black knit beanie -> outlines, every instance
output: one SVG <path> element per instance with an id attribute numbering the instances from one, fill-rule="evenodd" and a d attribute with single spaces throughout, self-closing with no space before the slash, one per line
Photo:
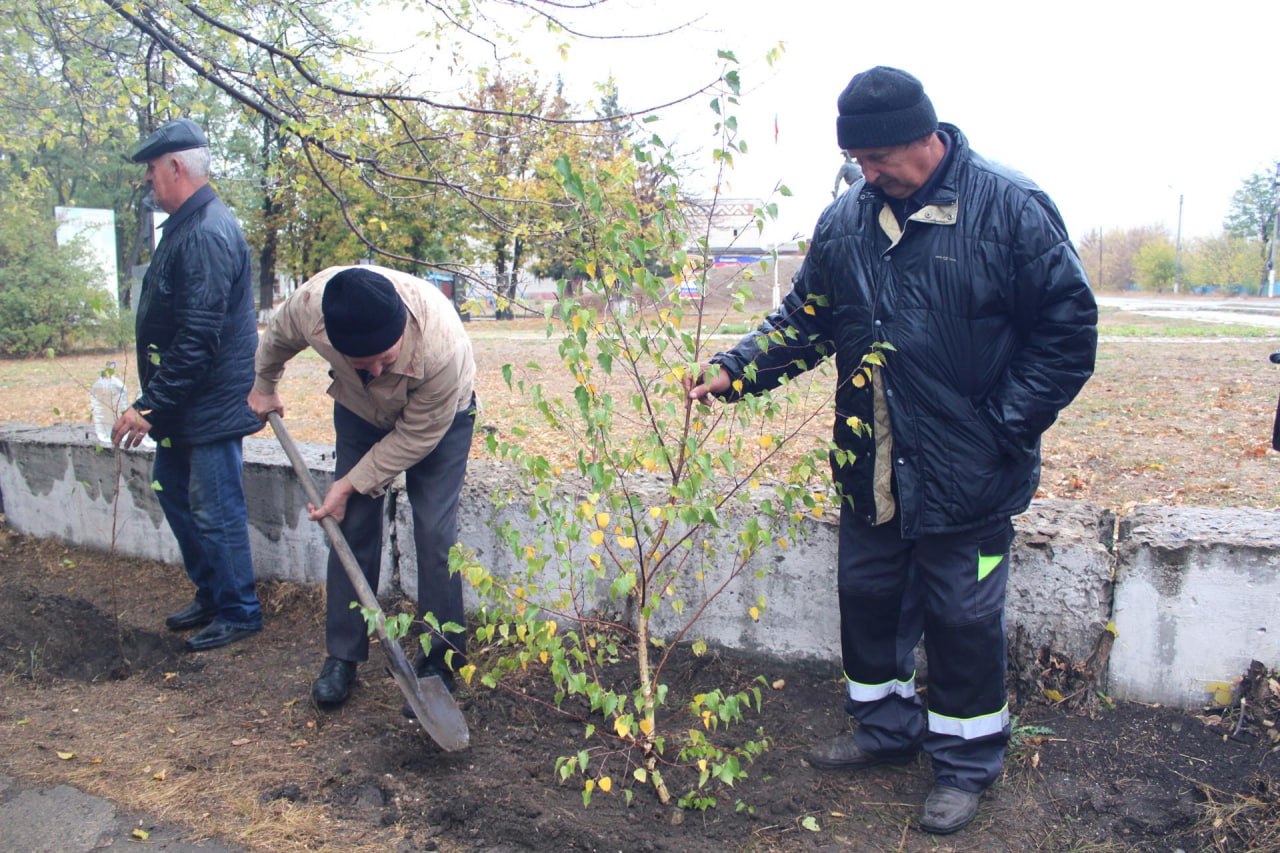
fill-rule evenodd
<path id="1" fill-rule="evenodd" d="M 837 138 L 841 150 L 888 147 L 909 143 L 926 136 L 939 128 L 935 111 L 919 80 L 905 71 L 885 66 L 878 66 L 855 75 L 838 98 Z"/>
<path id="2" fill-rule="evenodd" d="M 379 273 L 358 266 L 340 271 L 327 281 L 322 298 L 322 311 L 327 335 L 334 348 L 344 355 L 355 358 L 364 358 L 380 354 L 390 349 L 402 337 L 407 319 L 407 309 L 391 281 Z"/>

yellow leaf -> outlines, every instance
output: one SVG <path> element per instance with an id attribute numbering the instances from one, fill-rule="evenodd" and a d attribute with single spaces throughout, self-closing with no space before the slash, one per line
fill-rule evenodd
<path id="1" fill-rule="evenodd" d="M 673 368 L 672 373 L 678 383 L 683 380 L 686 372 L 684 366 L 677 366 Z"/>
<path id="2" fill-rule="evenodd" d="M 631 731 L 630 724 L 627 719 L 623 717 L 615 718 L 614 726 L 615 730 L 619 736 L 625 738 L 629 736 Z"/>
<path id="3" fill-rule="evenodd" d="M 585 270 L 588 278 L 595 278 L 596 270 L 596 264 L 593 262 L 588 262 L 585 266 Z"/>
<path id="4" fill-rule="evenodd" d="M 858 373 L 853 376 L 851 381 L 855 388 L 861 388 L 865 385 L 866 381 L 864 374 Z"/>
<path id="5" fill-rule="evenodd" d="M 611 777 L 605 776 L 600 779 L 598 784 L 601 790 L 606 793 L 610 792 L 612 785 Z"/>
<path id="6" fill-rule="evenodd" d="M 595 511 L 595 506 L 593 502 L 585 500 L 580 503 L 579 511 L 584 518 L 590 517 Z"/>
<path id="7" fill-rule="evenodd" d="M 572 320 L 572 327 L 575 332 L 581 330 L 582 326 L 582 319 L 580 314 L 574 314 Z"/>
<path id="8" fill-rule="evenodd" d="M 647 736 L 653 733 L 655 725 L 652 718 L 645 718 L 640 721 L 638 725 L 641 732 Z"/>
<path id="9" fill-rule="evenodd" d="M 558 623 L 553 620 L 548 620 L 546 623 L 548 637 L 554 637 L 558 628 Z"/>
<path id="10" fill-rule="evenodd" d="M 589 554 L 589 560 L 596 569 L 600 569 L 601 565 L 601 559 L 599 555 L 595 553 Z"/>
<path id="11" fill-rule="evenodd" d="M 167 770 L 162 770 L 154 774 L 153 774 L 151 778 L 156 781 L 165 781 L 167 773 Z"/>
<path id="12" fill-rule="evenodd" d="M 533 559 L 536 555 L 536 548 L 531 545 L 526 545 L 524 551 L 525 559 L 528 560 Z"/>
<path id="13" fill-rule="evenodd" d="M 788 540 L 784 537 L 780 537 L 777 541 L 778 547 L 782 550 L 787 550 L 789 546 Z"/>
<path id="14" fill-rule="evenodd" d="M 604 533 L 600 530 L 597 529 L 590 534 L 589 539 L 592 545 L 598 547 L 603 543 L 604 537 Z"/>
<path id="15" fill-rule="evenodd" d="M 699 770 L 705 772 L 707 768 L 708 764 L 707 759 L 699 759 L 698 764 Z"/>
<path id="16" fill-rule="evenodd" d="M 610 521 L 610 514 L 606 512 L 601 512 L 596 514 L 595 521 L 599 528 L 607 528 Z"/>
<path id="17" fill-rule="evenodd" d="M 637 541 L 634 537 L 626 536 L 619 536 L 617 541 L 620 547 L 624 549 L 631 549 L 636 547 Z"/>
<path id="18" fill-rule="evenodd" d="M 769 449 L 773 444 L 773 436 L 769 435 L 763 435 L 758 438 L 758 445 L 763 449 Z"/>
<path id="19" fill-rule="evenodd" d="M 1064 697 L 1058 690 L 1051 688 L 1046 688 L 1043 692 L 1046 698 L 1055 703 L 1062 702 Z"/>
<path id="20" fill-rule="evenodd" d="M 812 305 L 806 304 L 803 309 L 804 313 L 812 316 L 816 315 L 816 311 Z"/>
<path id="21" fill-rule="evenodd" d="M 539 655 L 540 660 L 543 665 L 547 664 L 549 657 L 547 651 L 542 651 Z"/>
<path id="22" fill-rule="evenodd" d="M 147 831 L 140 828 L 134 828 L 131 834 L 134 837 L 144 841 L 149 839 L 149 834 Z"/>
<path id="23" fill-rule="evenodd" d="M 741 393 L 744 387 L 744 384 L 741 379 L 736 379 L 732 382 L 732 386 L 735 391 Z"/>
<path id="24" fill-rule="evenodd" d="M 656 507 L 651 507 L 648 511 L 650 518 L 656 520 L 661 517 L 662 513 L 662 508 L 654 506 Z"/>
<path id="25" fill-rule="evenodd" d="M 471 664 L 467 664 L 457 671 L 462 677 L 465 683 L 469 685 L 471 684 L 472 678 L 476 670 L 475 666 Z"/>
<path id="26" fill-rule="evenodd" d="M 65 761 L 70 760 L 74 758 L 76 754 L 74 751 L 60 751 L 56 753 L 58 758 Z"/>
<path id="27" fill-rule="evenodd" d="M 749 614 L 754 621 L 758 621 L 760 613 L 758 608 L 754 606 L 749 609 Z"/>

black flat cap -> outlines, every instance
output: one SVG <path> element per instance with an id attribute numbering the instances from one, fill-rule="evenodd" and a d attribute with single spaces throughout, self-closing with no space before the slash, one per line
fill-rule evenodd
<path id="1" fill-rule="evenodd" d="M 136 163 L 145 163 L 167 153 L 208 146 L 208 140 L 199 125 L 189 119 L 181 118 L 166 123 L 156 130 L 142 142 L 130 159 Z"/>

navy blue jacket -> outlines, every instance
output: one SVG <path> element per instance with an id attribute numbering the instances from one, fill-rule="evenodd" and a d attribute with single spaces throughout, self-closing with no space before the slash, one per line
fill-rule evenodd
<path id="1" fill-rule="evenodd" d="M 905 538 L 966 530 L 1026 510 L 1039 484 L 1041 435 L 1092 375 L 1096 348 L 1096 305 L 1084 271 L 1053 201 L 1026 177 L 977 156 L 957 127 L 943 124 L 956 149 L 924 207 L 907 220 L 896 245 L 878 217 L 889 216 L 883 193 L 860 180 L 823 212 L 806 258 L 793 280 L 793 290 L 755 332 L 713 360 L 744 381 L 743 393 L 766 389 L 834 355 L 838 374 L 834 431 L 833 475 L 843 497 L 868 523 L 874 519 L 875 438 L 850 426 L 874 424 L 873 386 L 854 377 L 874 341 L 889 344 L 879 378 L 889 416 L 897 521 Z"/>
<path id="2" fill-rule="evenodd" d="M 246 403 L 254 378 L 254 360 L 258 339 L 249 250 L 236 219 L 206 183 L 162 224 L 164 233 L 147 271 L 136 308 L 136 345 L 142 393 L 134 405 L 152 425 L 150 435 L 158 441 L 168 439 L 172 445 L 194 445 L 247 435 L 263 427 Z"/>

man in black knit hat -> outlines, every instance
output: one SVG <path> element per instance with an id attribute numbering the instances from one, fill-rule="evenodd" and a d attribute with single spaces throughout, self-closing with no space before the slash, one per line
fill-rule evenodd
<path id="1" fill-rule="evenodd" d="M 898 68 L 876 67 L 855 75 L 838 98 L 837 139 L 864 175 L 822 213 L 792 291 L 758 329 L 712 359 L 690 391 L 692 399 L 733 398 L 770 388 L 832 356 L 838 364 L 832 471 L 841 499 L 837 582 L 849 727 L 808 757 L 817 769 L 849 771 L 929 754 L 935 779 L 920 817 L 921 828 L 939 834 L 955 832 L 976 817 L 980 794 L 999 777 L 1009 731 L 1004 606 L 1015 515 L 1027 509 L 1040 481 L 1040 437 L 1092 374 L 1096 345 L 1096 305 L 1084 272 L 1054 203 L 1026 177 L 979 157 L 956 126 L 939 122 L 919 80 Z M 927 712 L 916 690 L 914 649 L 923 634 L 928 663 Z"/>
<path id="2" fill-rule="evenodd" d="M 262 336 L 256 356 L 256 379 L 247 401 L 259 418 L 286 411 L 276 388 L 288 360 L 310 345 L 330 363 L 336 439 L 335 479 L 320 507 L 308 506 L 313 522 L 330 516 L 337 521 L 372 590 L 378 590 L 382 545 L 384 490 L 403 472 L 412 512 L 417 570 L 417 616 L 432 612 L 442 630 L 428 630 L 416 665 L 418 676 L 437 674 L 452 691 L 455 672 L 465 664 L 465 632 L 443 626 L 464 626 L 461 578 L 448 572 L 448 552 L 457 539 L 457 509 L 473 435 L 475 412 L 475 366 L 470 342 L 452 302 L 430 283 L 404 273 L 375 266 L 329 267 L 305 283 L 280 306 Z M 359 610 L 350 606 L 357 596 L 335 553 L 331 551 L 327 568 L 326 659 L 311 693 L 319 707 L 334 708 L 347 700 L 359 663 L 368 660 L 368 628 Z"/>

